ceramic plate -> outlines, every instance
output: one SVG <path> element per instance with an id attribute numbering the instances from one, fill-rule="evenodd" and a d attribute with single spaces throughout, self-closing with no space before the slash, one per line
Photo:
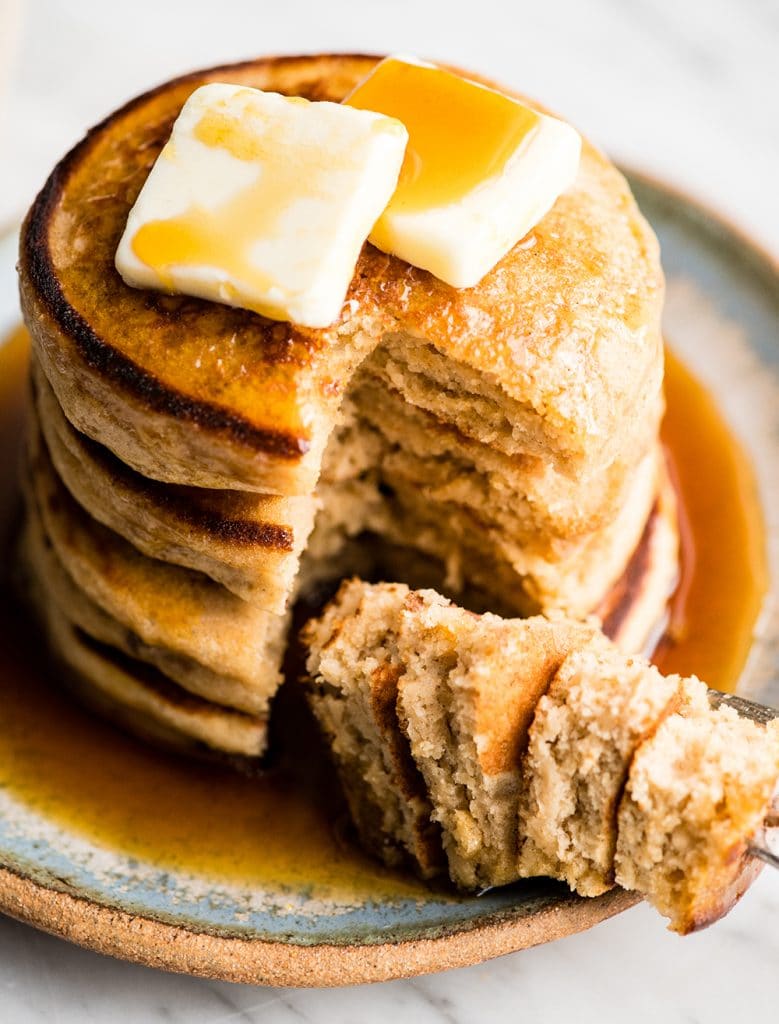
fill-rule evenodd
<path id="1" fill-rule="evenodd" d="M 422 890 L 388 900 L 331 898 L 306 886 L 262 890 L 239 882 L 223 883 L 189 872 L 161 869 L 111 848 L 101 846 L 39 814 L 0 782 L 0 909 L 17 918 L 95 950 L 163 968 L 231 980 L 283 985 L 342 984 L 407 976 L 471 963 L 582 930 L 633 904 L 634 898 L 617 890 L 597 900 L 580 900 L 553 882 L 527 883 L 465 900 Z M 660 237 L 668 281 L 667 332 L 679 354 L 712 391 L 755 463 L 765 515 L 772 571 L 779 560 L 779 341 L 779 274 L 769 258 L 736 231 L 688 199 L 634 174 L 631 179 L 641 206 Z M 742 692 L 779 704 L 779 692 L 770 693 L 769 681 L 779 679 L 777 615 L 769 611 L 763 615 L 741 685 Z M 15 239 L 0 241 L 0 336 L 18 322 L 15 274 Z"/>

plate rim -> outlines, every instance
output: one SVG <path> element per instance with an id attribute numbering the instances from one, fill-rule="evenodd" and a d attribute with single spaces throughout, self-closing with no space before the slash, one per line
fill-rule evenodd
<path id="1" fill-rule="evenodd" d="M 489 923 L 481 919 L 459 922 L 444 933 L 391 942 L 349 944 L 319 943 L 304 945 L 289 941 L 258 937 L 246 938 L 216 934 L 189 925 L 168 923 L 41 883 L 8 866 L 0 865 L 0 913 L 97 953 L 159 969 L 224 981 L 291 987 L 330 987 L 413 977 L 472 964 L 586 930 L 640 902 L 638 895 L 616 888 L 595 899 L 577 898 L 548 907 L 529 917 L 507 917 Z M 703 220 L 726 235 L 749 255 L 752 266 L 768 279 L 779 285 L 779 256 L 732 218 L 675 184 L 622 161 L 618 168 L 629 178 L 692 209 Z M 0 233 L 0 243 L 19 229 L 17 224 Z"/>
<path id="2" fill-rule="evenodd" d="M 5 867 L 0 867 L 0 911 L 16 920 L 100 954 L 162 970 L 217 980 L 268 986 L 299 987 L 334 987 L 414 977 L 464 966 L 582 932 L 640 903 L 639 895 L 616 888 L 597 898 L 580 898 L 555 905 L 530 916 L 458 928 L 449 934 L 377 944 L 329 944 L 299 945 L 291 942 L 253 938 L 227 937 L 159 921 L 42 885 Z"/>
<path id="3" fill-rule="evenodd" d="M 748 251 L 756 264 L 779 284 L 779 251 L 775 251 L 766 241 L 754 234 L 734 216 L 724 212 L 712 202 L 701 198 L 683 186 L 658 174 L 643 169 L 626 161 L 615 161 L 615 166 L 630 182 L 636 181 L 658 192 L 663 192 L 674 200 L 692 208 L 702 220 L 713 222 L 716 227 L 733 238 L 741 247 Z"/>

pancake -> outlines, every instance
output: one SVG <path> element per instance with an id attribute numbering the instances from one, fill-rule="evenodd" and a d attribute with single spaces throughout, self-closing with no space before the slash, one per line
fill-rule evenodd
<path id="1" fill-rule="evenodd" d="M 261 758 L 267 748 L 267 720 L 225 708 L 195 697 L 146 664 L 121 656 L 114 648 L 97 643 L 74 627 L 51 605 L 46 613 L 50 641 L 57 654 L 74 674 L 76 687 L 83 697 L 85 686 L 95 691 L 86 695 L 87 703 L 121 709 L 120 721 L 142 736 L 158 735 L 160 726 L 179 736 L 183 744 L 188 740 L 216 752 L 253 759 Z"/>
<path id="2" fill-rule="evenodd" d="M 641 216 L 623 178 L 602 154 L 585 142 L 577 181 L 533 231 L 531 245 L 517 245 L 476 288 L 459 291 L 366 244 L 340 319 L 329 329 L 312 330 L 190 298 L 158 295 L 124 286 L 112 261 L 129 210 L 185 99 L 197 86 L 219 79 L 316 99 L 340 100 L 375 65 L 375 57 L 322 56 L 266 59 L 185 76 L 134 100 L 96 128 L 57 167 L 31 209 L 21 239 L 20 270 L 23 306 L 38 356 L 70 421 L 145 475 L 168 482 L 293 494 L 307 493 L 312 488 L 339 403 L 358 364 L 384 340 L 391 338 L 429 394 L 416 400 L 469 435 L 510 452 L 537 454 L 570 472 L 610 463 L 621 448 L 623 423 L 642 419 L 656 404 L 662 382 L 662 345 L 659 327 L 663 287 L 656 240 Z"/>
<path id="3" fill-rule="evenodd" d="M 618 885 L 640 891 L 666 917 L 672 930 L 684 934 L 706 927 L 726 914 L 743 895 L 763 865 L 749 853 L 750 838 L 762 832 L 764 820 L 776 790 L 779 767 L 779 721 L 753 722 L 726 705 L 712 706 L 706 686 L 694 677 L 684 681 L 684 699 L 678 713 L 666 716 L 634 755 L 618 811 L 615 875 Z"/>
<path id="4" fill-rule="evenodd" d="M 151 666 L 121 654 L 116 648 L 97 641 L 81 630 L 45 589 L 38 566 L 24 562 L 28 547 L 24 544 L 21 550 L 22 557 L 21 568 L 32 604 L 41 621 L 51 648 L 70 672 L 69 681 L 88 703 L 111 714 L 134 732 L 189 750 L 201 747 L 231 755 L 256 759 L 264 753 L 267 741 L 267 718 L 225 708 L 193 695 Z"/>
<path id="5" fill-rule="evenodd" d="M 46 583 L 47 600 L 52 601 L 81 632 L 102 644 L 111 646 L 127 656 L 151 665 L 184 689 L 213 703 L 251 713 L 268 713 L 268 699 L 241 681 L 215 672 L 187 656 L 158 645 L 147 643 L 105 612 L 86 595 L 64 569 L 43 530 L 36 508 L 28 507 L 20 546 L 26 566 Z"/>
<path id="6" fill-rule="evenodd" d="M 397 715 L 425 784 L 432 804 L 432 819 L 441 823 L 449 875 L 459 888 L 477 889 L 510 883 L 516 879 L 518 808 L 521 785 L 520 762 L 536 703 L 569 650 L 596 637 L 596 630 L 568 621 L 550 621 L 540 616 L 505 621 L 489 613 L 476 617 L 429 592 L 410 593 L 399 616 L 396 641 L 398 658 L 403 670 L 398 681 Z"/>
<path id="7" fill-rule="evenodd" d="M 509 620 L 490 614 L 477 616 L 453 605 L 434 592 L 352 580 L 345 583 L 320 616 L 306 625 L 301 636 L 307 649 L 308 697 L 350 794 L 349 803 L 384 831 L 383 842 L 369 847 L 383 856 L 401 846 L 414 856 L 406 819 L 396 811 L 403 798 L 400 776 L 388 751 L 402 742 L 411 766 L 425 785 L 415 793 L 420 814 L 416 830 L 428 819 L 439 824 L 448 873 L 454 883 L 468 891 L 537 876 L 557 878 L 582 895 L 597 896 L 617 884 L 645 896 L 679 933 L 697 930 L 728 911 L 756 875 L 760 864 L 750 853 L 750 840 L 763 829 L 779 776 L 779 722 L 754 722 L 711 700 L 706 686 L 695 678 L 664 677 L 644 658 L 623 656 L 598 630 L 562 617 Z"/>
<path id="8" fill-rule="evenodd" d="M 547 875 L 565 880 L 571 889 L 585 896 L 598 896 L 614 886 L 614 858 L 617 840 L 617 810 L 632 758 L 642 742 L 680 702 L 681 679 L 677 676 L 664 677 L 653 667 L 608 648 L 598 651 L 584 649 L 573 651 L 559 667 L 547 692 L 538 700 L 523 766 L 524 783 L 520 803 L 519 874 L 526 878 Z"/>
<path id="9" fill-rule="evenodd" d="M 312 499 L 258 495 L 249 492 L 219 491 L 162 484 L 141 476 L 119 461 L 109 450 L 76 431 L 65 416 L 36 360 L 32 362 L 37 415 L 56 471 L 72 495 L 92 517 L 112 529 L 150 557 L 203 572 L 240 597 L 270 612 L 283 613 L 298 567 L 299 555 L 313 524 L 314 504 Z"/>
<path id="10" fill-rule="evenodd" d="M 242 601 L 203 575 L 150 559 L 88 516 L 72 498 L 57 477 L 38 434 L 29 431 L 30 460 L 29 516 L 38 517 L 59 563 L 90 602 L 149 648 L 160 649 L 197 664 L 220 680 L 220 700 L 253 711 L 264 710 L 280 682 L 287 623 L 285 617 L 272 615 Z"/>
<path id="11" fill-rule="evenodd" d="M 426 795 L 424 781 L 413 760 L 407 739 L 399 728 L 396 711 L 399 664 L 393 645 L 393 627 L 410 589 L 402 584 L 387 584 L 370 589 L 353 581 L 344 583 L 320 620 L 311 620 L 304 633 L 304 641 L 310 650 L 306 682 L 308 697 L 329 746 L 356 827 L 363 845 L 386 864 L 412 866 L 422 877 L 431 878 L 445 866 L 439 826 L 431 821 L 432 807 Z M 363 605 L 366 589 L 371 598 L 372 614 Z M 358 656 L 363 650 L 371 653 L 366 659 Z"/>

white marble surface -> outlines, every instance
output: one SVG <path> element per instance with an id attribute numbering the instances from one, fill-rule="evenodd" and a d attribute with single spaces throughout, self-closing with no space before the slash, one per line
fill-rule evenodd
<path id="1" fill-rule="evenodd" d="M 259 53 L 327 50 L 410 51 L 479 68 L 542 98 L 572 119 L 613 154 L 690 189 L 738 221 L 779 254 L 779 86 L 779 1 L 765 0 L 523 0 L 381 0 L 269 3 L 265 0 L 136 0 L 122 5 L 101 0 L 30 0 L 25 7 L 0 129 L 0 226 L 22 212 L 57 157 L 94 121 L 131 94 L 178 71 Z M 779 1014 L 779 874 L 767 871 L 724 923 L 684 940 L 666 933 L 660 919 L 642 906 L 588 933 L 473 968 L 413 981 L 344 990 L 298 992 L 233 986 L 167 975 L 104 959 L 0 918 L 0 1021 L 71 1024 L 145 1022 L 308 1021 L 371 1024 L 403 1018 L 415 1024 L 456 1024 L 496 1020 L 676 1022 L 773 1021 Z M 20 0 L 0 0 L 0 55 L 12 40 L 12 15 Z"/>

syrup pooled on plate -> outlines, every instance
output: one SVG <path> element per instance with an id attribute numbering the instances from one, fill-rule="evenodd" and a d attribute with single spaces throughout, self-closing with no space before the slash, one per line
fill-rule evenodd
<path id="1" fill-rule="evenodd" d="M 678 359 L 667 348 L 665 382 L 667 408 L 661 434 L 679 501 L 682 551 L 679 583 L 670 605 L 670 622 L 653 658 L 663 673 L 695 674 L 713 688 L 732 693 L 744 667 L 752 643 L 753 631 L 769 584 L 763 522 L 753 471 L 746 455 L 721 416 L 712 397 Z"/>
<path id="2" fill-rule="evenodd" d="M 342 835 L 343 811 L 311 722 L 297 711 L 293 686 L 281 692 L 280 746 L 285 752 L 262 778 L 247 778 L 218 765 L 166 754 L 123 734 L 81 708 L 51 676 L 56 670 L 42 655 L 34 624 L 25 620 L 17 598 L 4 579 L 0 644 L 0 780 L 9 793 L 56 823 L 93 841 L 158 865 L 251 886 L 307 886 L 324 893 L 385 900 L 424 894 L 422 884 L 373 862 Z M 656 659 L 664 671 L 695 672 L 718 689 L 733 689 L 744 662 L 766 584 L 761 517 L 749 463 L 729 433 L 709 396 L 678 361 L 669 357 L 667 373 L 668 412 L 663 434 L 678 487 L 684 521 L 681 584 L 674 599 L 668 636 L 661 642 Z M 0 519 L 6 574 L 11 562 L 8 543 L 18 502 L 16 466 L 26 388 L 27 336 L 22 329 L 0 347 L 0 431 L 5 458 L 0 486 Z"/>

